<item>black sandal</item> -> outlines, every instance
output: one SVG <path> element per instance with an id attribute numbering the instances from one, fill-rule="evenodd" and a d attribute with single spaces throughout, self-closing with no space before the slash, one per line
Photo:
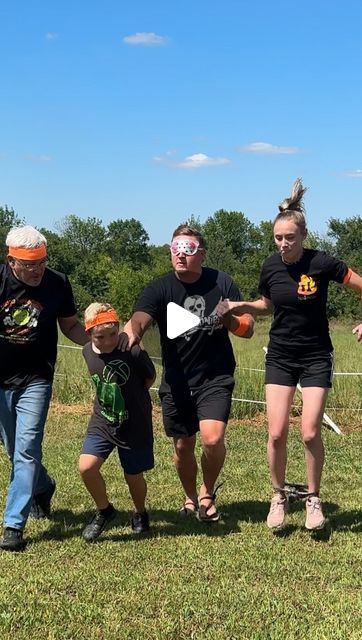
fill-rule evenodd
<path id="1" fill-rule="evenodd" d="M 182 517 L 188 517 L 196 515 L 198 511 L 199 507 L 197 503 L 190 499 L 187 499 L 184 504 L 180 510 L 179 513 Z"/>
<path id="2" fill-rule="evenodd" d="M 216 495 L 218 490 L 222 485 L 224 483 L 220 483 L 215 489 L 212 495 L 207 494 L 199 498 L 199 509 L 197 515 L 198 520 L 202 522 L 217 522 L 220 518 L 220 513 L 216 510 L 214 513 L 210 514 L 209 513 L 210 508 L 214 506 L 216 509 L 215 503 Z M 212 502 L 206 507 L 200 504 L 202 500 L 206 500 L 206 499 Z"/>

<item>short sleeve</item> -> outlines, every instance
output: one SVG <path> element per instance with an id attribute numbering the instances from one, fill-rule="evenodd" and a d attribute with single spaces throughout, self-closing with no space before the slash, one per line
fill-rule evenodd
<path id="1" fill-rule="evenodd" d="M 240 301 L 243 299 L 238 287 L 232 278 L 223 272 L 221 270 L 218 274 L 218 284 L 221 290 L 222 296 L 224 299 L 226 298 L 232 301 Z"/>
<path id="2" fill-rule="evenodd" d="M 162 292 L 161 286 L 159 280 L 157 280 L 147 285 L 141 294 L 136 303 L 134 310 L 135 312 L 139 311 L 144 312 L 148 314 L 155 320 L 156 320 L 160 311 Z"/>
<path id="3" fill-rule="evenodd" d="M 229 290 L 228 299 L 232 301 L 241 301 L 243 298 L 240 291 L 238 287 L 234 281 L 232 281 Z"/>
<path id="4" fill-rule="evenodd" d="M 261 295 L 269 300 L 271 299 L 271 295 L 270 288 L 268 272 L 266 265 L 266 263 L 264 263 L 262 267 L 262 268 L 259 281 L 258 290 Z"/>
<path id="5" fill-rule="evenodd" d="M 64 276 L 65 280 L 64 281 L 64 295 L 62 303 L 59 308 L 57 314 L 58 318 L 67 318 L 77 314 L 73 293 L 72 288 L 68 278 Z"/>
<path id="6" fill-rule="evenodd" d="M 322 268 L 324 272 L 328 274 L 330 280 L 334 281 L 338 283 L 342 284 L 348 271 L 348 265 L 343 261 L 329 255 L 323 252 L 321 255 L 322 263 Z"/>

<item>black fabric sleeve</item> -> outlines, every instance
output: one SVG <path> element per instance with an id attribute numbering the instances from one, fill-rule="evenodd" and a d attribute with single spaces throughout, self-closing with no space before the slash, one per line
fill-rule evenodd
<path id="1" fill-rule="evenodd" d="M 262 270 L 260 276 L 258 288 L 259 293 L 266 298 L 270 300 L 271 299 L 270 286 L 268 280 L 268 275 L 267 270 L 265 262 L 262 267 Z"/>
<path id="2" fill-rule="evenodd" d="M 226 297 L 232 301 L 239 301 L 243 300 L 243 298 L 238 287 L 234 281 L 232 280 L 229 287 L 228 296 Z"/>
<path id="3" fill-rule="evenodd" d="M 137 374 L 143 379 L 149 379 L 154 377 L 156 373 L 154 365 L 146 351 L 142 350 L 139 346 L 140 345 L 136 345 L 131 348 L 132 363 Z"/>
<path id="4" fill-rule="evenodd" d="M 330 280 L 332 280 L 338 283 L 342 284 L 345 277 L 348 271 L 348 267 L 346 263 L 334 257 L 327 255 L 329 254 L 321 253 L 323 269 L 328 275 Z"/>
<path id="5" fill-rule="evenodd" d="M 233 301 L 240 301 L 243 299 L 241 295 L 240 291 L 238 287 L 231 277 L 225 273 L 219 270 L 218 277 L 218 284 L 221 290 L 223 299 L 227 298 Z"/>
<path id="6" fill-rule="evenodd" d="M 77 314 L 73 293 L 72 288 L 67 276 L 64 275 L 64 296 L 63 301 L 58 310 L 58 317 L 62 318 L 70 317 Z"/>
<path id="7" fill-rule="evenodd" d="M 135 306 L 134 311 L 141 311 L 147 313 L 156 321 L 159 311 L 162 294 L 161 286 L 159 280 L 155 280 L 155 281 L 146 286 L 137 301 Z"/>

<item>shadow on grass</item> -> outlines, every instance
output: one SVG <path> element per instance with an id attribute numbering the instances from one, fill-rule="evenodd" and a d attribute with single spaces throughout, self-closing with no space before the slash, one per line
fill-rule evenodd
<path id="1" fill-rule="evenodd" d="M 265 501 L 243 501 L 220 505 L 220 520 L 216 523 L 199 522 L 193 515 L 183 519 L 177 510 L 151 509 L 150 514 L 152 530 L 144 538 L 153 538 L 175 536 L 187 536 L 202 535 L 210 537 L 220 537 L 241 531 L 241 523 L 265 523 L 270 503 Z M 88 510 L 81 513 L 75 513 L 69 510 L 57 510 L 52 513 L 49 529 L 31 537 L 32 542 L 44 540 L 64 540 L 76 537 L 81 537 L 82 530 L 94 514 L 94 510 Z M 327 525 L 323 530 L 311 533 L 312 540 L 321 541 L 329 541 L 332 531 L 357 533 L 362 531 L 362 510 L 340 511 L 336 503 L 325 502 L 323 506 L 327 521 Z M 116 518 L 112 523 L 110 532 L 105 531 L 100 537 L 100 541 L 122 541 L 133 540 L 135 536 L 130 529 L 130 512 L 118 510 Z M 287 524 L 284 528 L 274 533 L 277 538 L 287 538 L 301 527 L 294 524 Z M 291 511 L 304 511 L 304 502 L 296 502 L 291 505 Z M 118 527 L 122 530 L 114 532 L 114 527 Z"/>
<path id="2" fill-rule="evenodd" d="M 241 522 L 252 522 L 257 523 L 265 520 L 269 502 L 248 501 L 225 504 L 220 509 L 221 517 L 218 523 L 206 523 L 200 522 L 194 517 L 182 518 L 177 510 L 150 509 L 150 514 L 152 529 L 148 537 L 193 535 L 222 536 L 239 531 Z M 95 512 L 88 510 L 81 513 L 75 513 L 67 509 L 65 510 L 56 510 L 51 514 L 49 529 L 31 537 L 33 542 L 44 540 L 63 540 L 80 536 L 83 529 Z M 130 513 L 118 510 L 116 518 L 112 523 L 112 528 L 130 526 Z M 105 532 L 100 539 L 118 540 L 134 539 L 134 534 L 117 533 L 109 535 Z"/>
<path id="3" fill-rule="evenodd" d="M 335 531 L 342 532 L 362 533 L 362 510 L 342 511 L 332 512 L 330 515 L 326 508 L 326 513 L 329 517 L 331 528 Z"/>

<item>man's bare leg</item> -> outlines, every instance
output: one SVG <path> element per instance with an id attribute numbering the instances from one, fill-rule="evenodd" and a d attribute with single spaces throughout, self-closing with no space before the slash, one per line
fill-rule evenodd
<path id="1" fill-rule="evenodd" d="M 185 501 L 192 509 L 192 504 L 197 505 L 197 495 L 196 482 L 198 469 L 194 451 L 195 449 L 196 435 L 188 437 L 174 437 L 174 461 L 176 469 L 185 493 Z"/>
<path id="2" fill-rule="evenodd" d="M 200 423 L 200 433 L 203 450 L 201 458 L 201 464 L 203 476 L 203 482 L 200 488 L 199 495 L 202 505 L 207 511 L 208 516 L 212 517 L 217 511 L 212 499 L 204 496 L 212 496 L 214 492 L 215 484 L 225 461 L 226 452 L 224 439 L 225 435 L 226 423 L 215 420 L 202 420 Z"/>

